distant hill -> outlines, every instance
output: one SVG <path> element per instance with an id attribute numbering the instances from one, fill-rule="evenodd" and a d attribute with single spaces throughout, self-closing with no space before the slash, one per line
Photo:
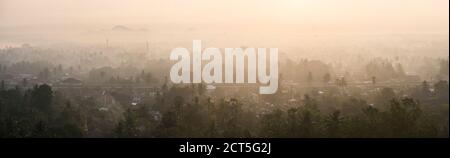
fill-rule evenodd
<path id="1" fill-rule="evenodd" d="M 115 31 L 132 31 L 134 30 L 130 28 L 123 25 L 117 25 L 113 27 L 112 30 Z"/>

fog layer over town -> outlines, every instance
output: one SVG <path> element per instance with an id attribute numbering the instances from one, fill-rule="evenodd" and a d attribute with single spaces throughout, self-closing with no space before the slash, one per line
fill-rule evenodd
<path id="1" fill-rule="evenodd" d="M 329 0 L 319 1 L 240 1 L 234 0 L 223 2 L 197 1 L 190 3 L 178 0 L 160 1 L 107 1 L 103 0 L 85 1 L 22 1 L 0 0 L 0 137 L 259 137 L 336 137 L 340 138 L 367 137 L 448 137 L 449 68 L 448 1 L 404 0 L 394 1 L 364 1 L 350 0 L 341 2 Z M 175 62 L 168 59 L 173 48 L 184 47 L 191 51 L 193 40 L 202 40 L 202 48 L 215 47 L 224 52 L 224 48 L 279 48 L 279 84 L 277 93 L 268 95 L 258 94 L 258 84 L 173 84 L 170 79 L 170 68 Z"/>

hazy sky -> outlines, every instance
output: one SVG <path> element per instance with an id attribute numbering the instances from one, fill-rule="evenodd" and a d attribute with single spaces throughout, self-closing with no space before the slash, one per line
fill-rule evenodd
<path id="1" fill-rule="evenodd" d="M 266 27 L 280 29 L 308 29 L 313 28 L 321 30 L 394 30 L 448 32 L 449 0 L 443 0 L 219 0 L 115 0 L 0 0 L 0 26 L 8 27 L 27 26 L 56 26 L 65 27 L 107 25 L 145 26 L 171 24 L 191 26 L 211 25 L 245 27 L 253 28 L 258 27 Z"/>

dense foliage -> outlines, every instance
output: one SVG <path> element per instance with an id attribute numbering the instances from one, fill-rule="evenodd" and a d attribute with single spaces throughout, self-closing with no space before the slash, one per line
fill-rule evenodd
<path id="1" fill-rule="evenodd" d="M 384 106 L 375 106 L 368 104 L 365 100 L 352 96 L 332 97 L 302 96 L 302 101 L 284 109 L 274 105 L 270 110 L 258 111 L 256 106 L 265 106 L 230 98 L 216 98 L 203 94 L 202 86 L 175 87 L 163 89 L 153 98 L 133 106 L 128 106 L 121 105 L 121 113 L 115 114 L 112 109 L 106 109 L 98 108 L 101 103 L 93 97 L 70 99 L 46 85 L 35 86 L 30 89 L 13 88 L 0 90 L 0 137 L 298 137 L 302 138 L 321 137 L 448 137 L 448 82 L 442 81 L 434 85 L 434 92 L 425 93 L 420 85 L 414 96 L 420 100 L 409 97 L 394 97 L 395 93 L 389 88 L 385 88 L 380 91 L 376 101 Z"/>

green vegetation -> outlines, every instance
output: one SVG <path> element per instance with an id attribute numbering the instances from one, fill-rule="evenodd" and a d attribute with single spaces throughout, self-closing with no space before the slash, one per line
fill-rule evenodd
<path id="1" fill-rule="evenodd" d="M 448 82 L 442 81 L 435 84 L 433 93 L 426 93 L 422 91 L 424 85 L 418 87 L 413 96 L 417 98 L 422 98 L 421 101 L 408 97 L 397 97 L 391 88 L 384 88 L 374 97 L 380 105 L 376 106 L 370 105 L 365 100 L 350 96 L 331 97 L 302 95 L 302 101 L 286 108 L 276 106 L 258 111 L 256 106 L 264 106 L 257 103 L 252 103 L 231 98 L 214 99 L 210 96 L 204 95 L 203 85 L 182 87 L 173 87 L 159 92 L 153 99 L 147 100 L 135 106 L 121 106 L 121 113 L 115 114 L 112 109 L 104 110 L 98 108 L 101 104 L 94 97 L 79 98 L 74 101 L 54 90 L 46 84 L 23 90 L 17 87 L 12 89 L 1 89 L 0 94 L 0 137 L 118 137 L 253 137 L 291 137 L 306 138 L 329 137 L 335 138 L 362 137 L 366 138 L 395 137 L 448 137 Z"/>

